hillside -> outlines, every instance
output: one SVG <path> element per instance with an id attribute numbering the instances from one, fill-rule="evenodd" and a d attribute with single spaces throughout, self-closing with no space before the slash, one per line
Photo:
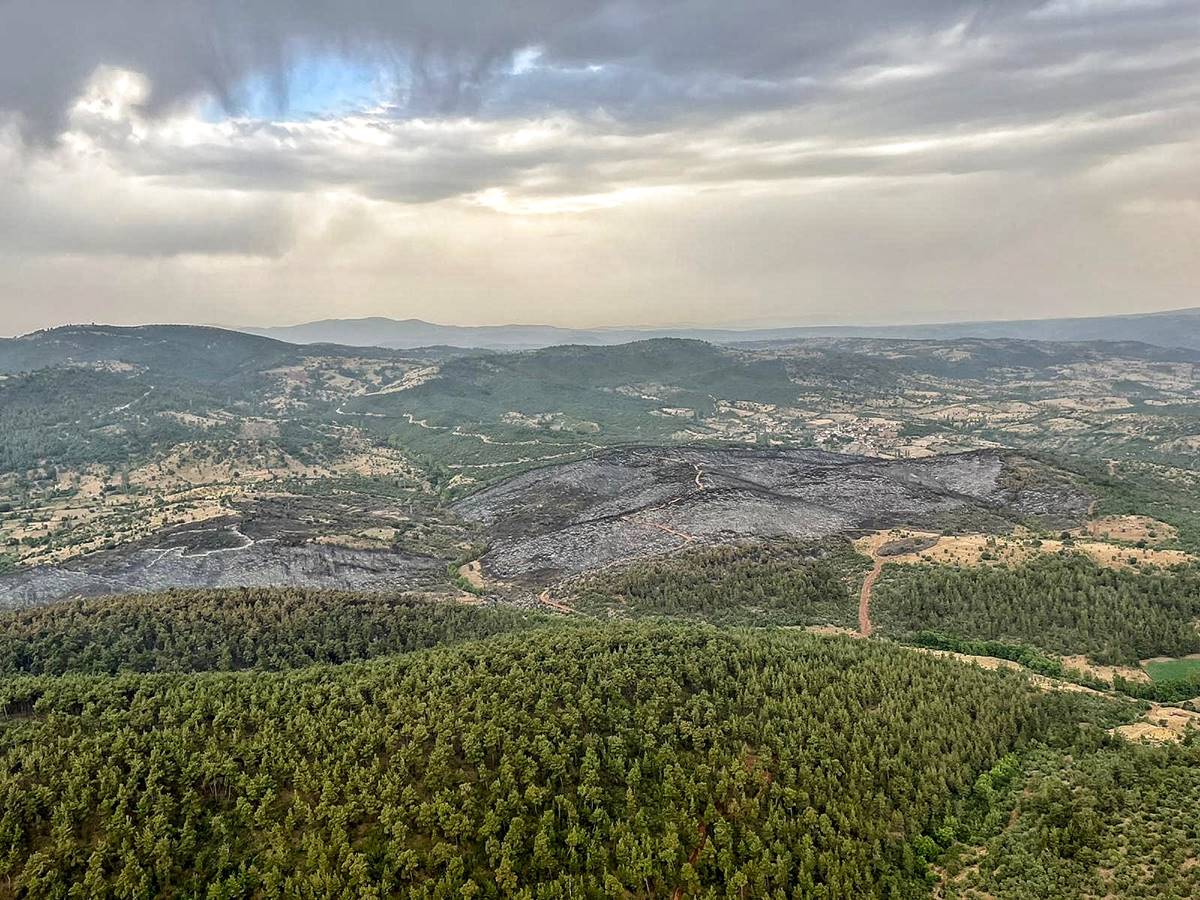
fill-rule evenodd
<path id="1" fill-rule="evenodd" d="M 586 460 L 528 472 L 475 494 L 454 506 L 459 516 L 485 526 L 492 539 L 482 565 L 498 579 L 547 578 L 589 571 L 685 547 L 749 539 L 818 538 L 898 525 L 934 527 L 1011 528 L 1015 522 L 1043 520 L 1045 527 L 1068 527 L 1085 516 L 1090 499 L 1066 473 L 990 452 L 936 457 L 917 461 L 883 460 L 809 450 L 758 449 L 640 448 L 599 453 Z"/>
<path id="2" fill-rule="evenodd" d="M 185 587 L 299 585 L 356 590 L 445 587 L 449 568 L 478 555 L 475 545 L 495 541 L 488 563 L 525 548 L 496 572 L 579 572 L 597 563 L 674 551 L 682 542 L 715 543 L 730 537 L 820 537 L 863 527 L 903 525 L 974 531 L 1030 525 L 1029 516 L 998 501 L 918 494 L 886 472 L 916 475 L 957 454 L 1011 447 L 1077 486 L 1073 494 L 1049 498 L 1038 528 L 1076 527 L 1094 500 L 1103 513 L 1141 513 L 1167 523 L 1182 546 L 1200 546 L 1200 481 L 1194 472 L 1200 353 L 1127 343 L 1060 344 L 1010 340 L 914 341 L 831 339 L 733 348 L 677 338 L 605 347 L 567 346 L 515 353 L 366 350 L 326 345 L 296 346 L 228 331 L 173 327 L 60 329 L 5 343 L 0 353 L 9 369 L 26 368 L 31 347 L 44 366 L 0 377 L 0 605 L 39 603 L 62 597 Z M 510 517 L 525 533 L 497 528 L 453 505 L 505 481 L 562 501 L 561 514 L 582 516 L 546 531 L 526 514 L 547 502 L 534 499 Z M 577 511 L 573 493 L 559 487 L 595 474 L 612 510 Z M 749 461 L 709 466 L 727 473 L 700 494 L 692 464 L 720 447 Z M 804 452 L 854 464 L 811 479 L 787 460 Z M 658 461 L 606 468 L 597 459 L 642 447 Z M 644 497 L 638 479 L 656 470 Z"/>
<path id="3" fill-rule="evenodd" d="M 402 391 L 382 392 L 351 399 L 341 407 L 343 415 L 402 420 L 418 414 L 424 431 L 450 430 L 476 423 L 512 433 L 531 429 L 544 431 L 547 446 L 565 442 L 588 448 L 596 437 L 605 444 L 633 440 L 666 440 L 695 416 L 715 413 L 714 397 L 744 397 L 770 403 L 785 403 L 797 393 L 782 361 L 739 358 L 705 342 L 665 339 L 598 348 L 575 346 L 554 347 L 531 352 L 454 358 L 441 363 L 427 378 Z M 399 428 L 420 442 L 436 436 L 412 431 L 413 422 Z M 687 411 L 687 415 L 663 415 L 663 405 Z M 454 461 L 454 452 L 441 454 L 447 463 Z"/>
<path id="4" fill-rule="evenodd" d="M 545 626 L 552 621 L 548 616 L 503 606 L 481 608 L 409 594 L 366 594 L 297 589 L 242 589 L 221 591 L 183 590 L 124 597 L 72 601 L 0 615 L 0 676 L 85 674 L 96 675 L 123 672 L 190 672 L 293 669 L 315 664 L 341 664 L 464 642 L 496 634 Z"/>
<path id="5" fill-rule="evenodd" d="M 889 566 L 876 591 L 873 606 L 874 616 L 893 634 L 925 630 L 943 630 L 973 638 L 1022 642 L 1059 654 L 1082 653 L 1101 664 L 1136 665 L 1139 660 L 1161 656 L 1184 656 L 1200 651 L 1200 635 L 1195 624 L 1200 615 L 1200 568 L 1180 567 L 1175 571 L 1104 568 L 1081 554 L 1064 558 L 1040 557 L 1013 567 Z"/>
<path id="6" fill-rule="evenodd" d="M 1136 341 L 1166 347 L 1200 349 L 1200 308 L 1143 314 L 1027 320 L 939 323 L 920 325 L 869 326 L 834 325 L 824 326 L 731 329 L 711 328 L 673 328 L 651 329 L 627 328 L 575 329 L 541 325 L 453 326 L 434 324 L 415 319 L 398 320 L 380 317 L 361 319 L 331 319 L 298 325 L 246 330 L 252 333 L 301 344 L 327 342 L 353 345 L 412 348 L 435 345 L 503 350 L 533 349 L 561 344 L 611 345 L 656 338 L 685 338 L 724 344 L 839 337 L 864 337 L 890 339 L 946 340 L 969 338 L 1075 342 L 1102 341 Z"/>
<path id="7" fill-rule="evenodd" d="M 779 890 L 846 896 L 920 896 L 929 891 L 924 847 L 952 804 L 1005 755 L 1049 734 L 1063 712 L 1058 698 L 1033 690 L 1017 673 L 996 674 L 887 646 L 798 635 L 619 625 L 548 630 L 463 644 L 363 665 L 317 666 L 288 673 L 138 675 L 8 679 L 0 688 L 6 718 L 0 726 L 0 831 L 5 841 L 3 893 L 53 894 L 79 882 L 93 895 L 108 889 L 148 894 L 221 889 L 230 894 L 390 893 L 426 897 L 513 895 L 522 892 L 661 897 L 716 891 L 767 897 Z"/>
<path id="8" fill-rule="evenodd" d="M 1153 455 L 1160 461 L 1183 460 L 1195 430 L 1191 415 L 1197 392 L 1200 351 L 1162 349 L 1143 344 L 1070 344 L 999 340 L 928 342 L 839 339 L 735 348 L 679 339 L 661 339 L 608 347 L 555 347 L 536 351 L 458 357 L 426 368 L 419 380 L 352 398 L 338 409 L 346 419 L 431 462 L 445 480 L 468 486 L 544 463 L 620 443 L 675 443 L 700 440 L 794 444 L 841 451 L 905 456 L 1003 445 L 1095 456 Z"/>
<path id="9" fill-rule="evenodd" d="M 90 326 L 68 326 L 32 333 L 18 338 L 0 339 L 0 373 L 26 372 L 68 364 L 87 365 L 117 362 L 205 382 L 226 380 L 248 372 L 260 372 L 299 358 L 297 349 L 282 342 L 237 332 L 200 326 L 158 325 L 136 327 Z"/>

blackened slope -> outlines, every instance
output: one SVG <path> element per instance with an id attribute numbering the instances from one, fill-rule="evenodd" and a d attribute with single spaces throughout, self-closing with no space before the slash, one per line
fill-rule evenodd
<path id="1" fill-rule="evenodd" d="M 484 563 L 500 578 L 575 574 L 675 549 L 687 543 L 747 538 L 819 538 L 863 529 L 900 525 L 938 527 L 950 523 L 986 528 L 1008 525 L 1034 515 L 1068 521 L 1083 518 L 1088 498 L 1064 476 L 1013 454 L 985 451 L 916 460 L 888 460 L 799 449 L 713 448 L 687 447 L 621 449 L 600 453 L 589 459 L 526 472 L 457 503 L 455 512 L 490 529 L 494 543 Z"/>

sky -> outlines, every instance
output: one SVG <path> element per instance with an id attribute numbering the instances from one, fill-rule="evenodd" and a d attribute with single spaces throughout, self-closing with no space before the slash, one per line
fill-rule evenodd
<path id="1" fill-rule="evenodd" d="M 78 322 L 279 325 L 333 317 L 390 316 L 457 324 L 544 323 L 564 326 L 870 324 L 1126 313 L 1200 305 L 1200 4 L 1195 0 L 738 0 L 341 0 L 3 0 L 0 4 L 0 335 Z"/>

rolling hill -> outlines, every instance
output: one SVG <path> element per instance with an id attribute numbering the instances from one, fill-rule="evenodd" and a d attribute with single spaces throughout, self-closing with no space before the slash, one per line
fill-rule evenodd
<path id="1" fill-rule="evenodd" d="M 1200 547 L 1200 482 L 1194 472 L 1200 352 L 1132 343 L 832 338 L 723 346 L 681 338 L 503 353 L 303 346 L 213 328 L 85 326 L 0 342 L 0 899 L 28 896 L 778 897 L 966 897 L 1197 896 L 1193 811 L 1200 796 L 1196 741 L 1146 748 L 1125 737 L 1177 741 L 1198 720 L 1196 679 L 1128 682 L 1068 668 L 1066 652 L 1132 667 L 1145 655 L 1196 649 L 1196 569 L 1138 563 Z M 1109 569 L 1074 554 L 1116 527 Z M 978 563 L 946 554 L 976 542 Z M 882 531 L 909 524 L 931 535 Z"/>
<path id="2" fill-rule="evenodd" d="M 83 365 L 119 362 L 204 381 L 225 380 L 246 369 L 257 372 L 300 358 L 296 348 L 283 342 L 263 337 L 203 326 L 157 325 L 130 327 L 99 325 L 81 325 L 60 327 L 0 341 L 0 373 L 27 372 L 64 365 Z"/>
<path id="3" fill-rule="evenodd" d="M 948 808 L 1009 753 L 1051 732 L 1058 702 L 1016 673 L 991 673 L 892 646 L 787 633 L 724 632 L 704 627 L 617 624 L 524 631 L 357 664 L 315 665 L 284 672 L 223 672 L 17 677 L 0 686 L 0 831 L 5 837 L 4 880 L 22 896 L 65 896 L 72 882 L 85 884 L 88 895 L 505 897 L 509 896 L 927 896 L 927 847 Z"/>
<path id="4" fill-rule="evenodd" d="M 756 329 L 684 328 L 647 329 L 631 328 L 573 329 L 542 325 L 455 326 L 434 324 L 417 319 L 398 320 L 381 317 L 358 319 L 331 319 L 291 326 L 245 330 L 251 333 L 300 344 L 321 343 L 407 348 L 440 345 L 455 347 L 506 350 L 533 349 L 563 344 L 610 345 L 663 337 L 687 338 L 725 344 L 830 337 L 862 337 L 929 340 L 972 338 L 1078 342 L 1099 341 L 1135 341 L 1166 347 L 1200 349 L 1200 307 L 1155 313 L 1114 316 L 882 326 L 817 326 Z"/>

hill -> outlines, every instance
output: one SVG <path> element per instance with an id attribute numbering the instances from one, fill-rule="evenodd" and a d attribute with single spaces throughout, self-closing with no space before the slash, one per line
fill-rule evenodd
<path id="1" fill-rule="evenodd" d="M 1015 457 L 988 451 L 916 460 L 885 460 L 800 449 L 727 449 L 690 447 L 673 449 L 644 448 L 607 451 L 581 461 L 532 470 L 474 494 L 456 505 L 456 513 L 487 528 L 492 540 L 483 567 L 498 578 L 546 578 L 591 571 L 684 547 L 749 539 L 818 538 L 901 524 L 930 527 L 1011 528 L 1014 522 L 1044 519 L 1050 527 L 1071 525 L 1085 515 L 1089 499 L 1068 474 Z"/>
<path id="2" fill-rule="evenodd" d="M 545 347 L 562 344 L 599 344 L 624 342 L 614 331 L 615 340 L 609 341 L 599 332 L 540 325 L 464 326 L 450 326 L 435 324 L 416 319 L 397 320 L 384 317 L 370 317 L 357 319 L 329 319 L 296 325 L 257 329 L 244 329 L 247 333 L 261 335 L 298 344 L 324 343 L 409 349 L 440 345 L 477 349 L 519 350 Z"/>
<path id="3" fill-rule="evenodd" d="M 795 388 L 782 361 L 741 358 L 705 342 L 679 339 L 658 339 L 609 347 L 559 346 L 534 351 L 481 356 L 472 355 L 446 360 L 420 382 L 402 391 L 378 392 L 351 398 L 343 407 L 344 413 L 397 419 L 416 412 L 433 429 L 471 423 L 501 424 L 515 412 L 529 422 L 548 416 L 560 426 L 554 430 L 562 439 L 574 434 L 603 433 L 608 441 L 667 437 L 681 426 L 679 419 L 660 414 L 663 404 L 703 413 L 714 409 L 713 396 L 733 396 L 778 403 L 794 398 Z"/>
<path id="4" fill-rule="evenodd" d="M 681 338 L 503 353 L 301 346 L 209 328 L 98 329 L 46 332 L 0 346 L 0 604 L 28 607 L 0 613 L 0 898 L 32 896 L 730 897 L 1036 898 L 1197 896 L 1200 881 L 1189 817 L 1199 795 L 1195 660 L 1159 660 L 1182 678 L 1140 667 L 1145 654 L 1187 654 L 1199 649 L 1196 550 L 1200 549 L 1199 352 L 1134 343 L 826 338 L 722 346 Z"/>
<path id="5" fill-rule="evenodd" d="M 92 365 L 117 362 L 202 381 L 228 380 L 248 371 L 260 372 L 299 358 L 297 348 L 268 338 L 215 328 L 178 325 L 155 325 L 136 327 L 91 325 L 69 326 L 31 333 L 18 338 L 0 339 L 0 373 L 27 372 L 64 365 Z"/>
<path id="6" fill-rule="evenodd" d="M 80 883 L 88 893 L 271 895 L 400 895 L 417 897 L 746 895 L 919 896 L 928 893 L 927 847 L 954 802 L 1009 753 L 1049 734 L 1060 719 L 1076 722 L 1083 709 L 1063 712 L 1060 698 L 1034 690 L 1019 673 L 991 673 L 891 646 L 786 633 L 721 632 L 711 628 L 614 625 L 528 631 L 364 664 L 312 667 L 285 673 L 226 673 L 10 678 L 0 686 L 0 823 L 6 891 L 46 897 Z"/>
<path id="7" fill-rule="evenodd" d="M 252 333 L 301 344 L 326 342 L 352 345 L 411 348 L 433 345 L 504 350 L 533 349 L 561 344 L 612 345 L 647 339 L 672 337 L 726 344 L 838 337 L 868 337 L 890 339 L 942 340 L 970 338 L 1079 342 L 1096 341 L 1135 341 L 1166 347 L 1200 349 L 1200 307 L 1163 312 L 1114 316 L 882 326 L 824 326 L 732 329 L 710 328 L 625 328 L 575 329 L 541 325 L 451 326 L 434 324 L 416 319 L 398 320 L 380 317 L 361 319 L 330 319 L 298 325 L 246 330 Z"/>
<path id="8" fill-rule="evenodd" d="M 1050 495 L 1037 528 L 1076 527 L 1103 484 L 1104 513 L 1140 513 L 1164 521 L 1181 544 L 1200 547 L 1200 481 L 1194 473 L 1200 352 L 1129 343 L 1066 344 L 1010 340 L 908 341 L 845 338 L 728 347 L 674 337 L 606 347 L 572 345 L 520 352 L 403 351 L 289 344 L 217 329 L 167 327 L 62 329 L 4 343 L 0 355 L 10 369 L 40 368 L 0 376 L 0 604 L 38 603 L 73 595 L 188 587 L 291 584 L 347 589 L 444 586 L 449 567 L 479 556 L 473 546 L 491 539 L 496 573 L 579 572 L 603 561 L 671 551 L 684 539 L 709 544 L 729 536 L 813 538 L 877 524 L 982 529 L 1010 528 L 1025 516 L 1004 504 L 921 486 L 921 476 L 965 452 L 1011 447 L 1027 460 L 1054 453 L 1051 469 L 1087 468 L 1075 494 Z M 534 469 L 528 484 L 563 503 L 557 514 L 582 516 L 544 531 L 527 514 L 546 503 L 524 499 L 510 520 L 530 526 L 521 534 L 463 520 L 453 503 Z M 570 481 L 594 475 L 612 510 L 584 510 Z M 712 490 L 696 493 L 694 462 L 712 471 Z M 613 454 L 628 452 L 646 461 L 609 467 Z"/>

